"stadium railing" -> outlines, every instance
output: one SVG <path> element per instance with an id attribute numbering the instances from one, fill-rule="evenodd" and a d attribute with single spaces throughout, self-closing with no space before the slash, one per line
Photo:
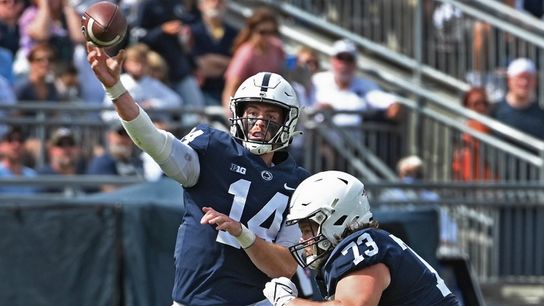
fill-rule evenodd
<path id="1" fill-rule="evenodd" d="M 441 250 L 439 247 L 439 256 L 455 255 L 459 252 L 466 255 L 480 283 L 529 283 L 542 284 L 544 280 L 544 263 L 542 259 L 544 252 L 544 246 L 541 242 L 541 237 L 544 232 L 544 186 L 540 183 L 432 183 L 428 182 L 411 184 L 380 182 L 371 182 L 364 185 L 368 188 L 371 204 L 380 209 L 409 210 L 426 205 L 436 206 L 445 215 L 441 219 L 441 235 L 447 237 L 449 241 L 441 241 Z M 383 200 L 385 193 L 392 192 L 401 192 L 406 196 L 406 200 Z M 417 198 L 417 194 L 422 191 L 438 194 L 438 199 L 425 201 Z"/>

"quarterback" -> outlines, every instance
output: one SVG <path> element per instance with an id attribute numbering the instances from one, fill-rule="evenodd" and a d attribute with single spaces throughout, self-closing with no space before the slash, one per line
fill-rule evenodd
<path id="1" fill-rule="evenodd" d="M 294 90 L 288 82 L 277 74 L 263 72 L 249 78 L 240 85 L 230 103 L 233 116 L 229 133 L 212 128 L 204 124 L 199 125 L 181 140 L 177 139 L 170 133 L 156 128 L 146 113 L 136 104 L 119 79 L 120 68 L 125 55 L 123 50 L 111 58 L 101 49 L 88 44 L 88 60 L 95 74 L 104 86 L 107 94 L 113 102 L 124 127 L 136 145 L 153 157 L 169 177 L 179 182 L 184 188 L 185 213 L 178 231 L 174 257 L 175 261 L 175 278 L 172 296 L 174 305 L 230 305 L 270 305 L 261 291 L 266 282 L 275 277 L 292 277 L 298 266 L 287 248 L 297 243 L 300 237 L 298 226 L 285 226 L 289 199 L 297 185 L 310 174 L 298 166 L 286 150 L 292 137 L 298 133 L 295 128 L 299 115 L 299 104 Z"/>

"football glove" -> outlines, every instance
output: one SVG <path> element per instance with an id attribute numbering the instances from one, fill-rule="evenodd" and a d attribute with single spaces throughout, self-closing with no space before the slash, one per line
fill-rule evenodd
<path id="1" fill-rule="evenodd" d="M 283 306 L 298 296 L 298 291 L 295 285 L 292 281 L 285 277 L 281 277 L 279 278 L 275 278 L 266 284 L 263 292 L 266 298 L 275 306 Z"/>

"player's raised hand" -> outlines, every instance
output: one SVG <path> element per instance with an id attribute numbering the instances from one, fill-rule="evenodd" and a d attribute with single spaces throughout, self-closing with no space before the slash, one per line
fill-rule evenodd
<path id="1" fill-rule="evenodd" d="M 125 50 L 120 50 L 117 55 L 111 57 L 106 54 L 105 50 L 92 44 L 93 43 L 87 43 L 87 50 L 88 54 L 87 58 L 90 65 L 93 71 L 97 77 L 100 81 L 106 88 L 114 86 L 119 80 L 122 66 L 125 59 Z"/>
<path id="2" fill-rule="evenodd" d="M 295 285 L 292 281 L 285 277 L 281 277 L 279 278 L 275 278 L 268 282 L 263 290 L 265 297 L 275 306 L 283 306 L 298 296 L 298 291 Z"/>

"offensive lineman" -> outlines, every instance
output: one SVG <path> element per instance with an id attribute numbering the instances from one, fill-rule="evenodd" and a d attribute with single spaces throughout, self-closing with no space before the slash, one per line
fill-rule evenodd
<path id="1" fill-rule="evenodd" d="M 288 211 L 288 201 L 296 186 L 309 175 L 307 171 L 297 166 L 293 158 L 285 151 L 292 137 L 298 133 L 295 129 L 299 114 L 299 105 L 294 91 L 290 84 L 277 74 L 269 73 L 260 73 L 249 78 L 241 84 L 231 101 L 233 117 L 229 134 L 202 124 L 197 126 L 181 140 L 176 139 L 171 133 L 155 128 L 148 116 L 125 90 L 119 79 L 120 70 L 125 56 L 124 49 L 111 58 L 101 49 L 88 44 L 88 60 L 94 72 L 105 88 L 107 94 L 114 104 L 123 125 L 136 145 L 153 157 L 169 177 L 179 182 L 184 188 L 185 214 L 178 232 L 174 257 L 176 270 L 172 297 L 175 305 L 269 305 L 262 292 L 262 288 L 271 277 L 290 277 L 295 273 L 297 265 L 287 247 L 296 244 L 301 236 L 297 226 L 286 226 L 284 221 Z"/>
<path id="2" fill-rule="evenodd" d="M 309 177 L 300 184 L 293 195 L 290 205 L 290 212 L 287 218 L 289 224 L 297 222 L 302 232 L 302 241 L 294 246 L 290 247 L 291 252 L 301 266 L 318 270 L 318 280 L 323 283 L 328 301 L 322 303 L 327 305 L 402 306 L 460 306 L 458 301 L 435 270 L 401 240 L 388 232 L 377 229 L 378 224 L 372 217 L 364 185 L 356 178 L 346 173 L 337 171 L 325 171 Z M 297 289 L 289 279 L 282 277 L 267 283 L 263 291 L 266 297 L 276 306 L 314 305 L 321 303 L 297 298 Z"/>

